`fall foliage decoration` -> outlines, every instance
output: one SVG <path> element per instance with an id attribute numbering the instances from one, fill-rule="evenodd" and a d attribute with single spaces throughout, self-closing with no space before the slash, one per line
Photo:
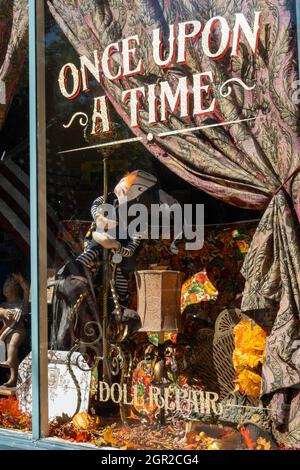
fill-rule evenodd
<path id="1" fill-rule="evenodd" d="M 254 450 L 255 448 L 255 442 L 252 440 L 249 429 L 248 429 L 243 426 L 241 426 L 239 430 L 243 438 L 246 448 L 250 450 Z"/>
<path id="2" fill-rule="evenodd" d="M 31 417 L 23 413 L 19 405 L 19 401 L 13 396 L 6 398 L 0 398 L 0 428 L 13 429 L 27 431 L 31 429 Z"/>
<path id="3" fill-rule="evenodd" d="M 259 397 L 261 385 L 261 368 L 264 358 L 266 343 L 266 333 L 261 327 L 250 320 L 245 320 L 240 322 L 235 326 L 234 331 L 235 348 L 233 354 L 233 362 L 234 368 L 237 374 L 235 391 L 238 391 L 244 393 L 250 397 Z"/>
<path id="4" fill-rule="evenodd" d="M 87 431 L 91 429 L 96 429 L 99 427 L 100 423 L 100 418 L 98 417 L 94 417 L 90 415 L 86 412 L 79 412 L 73 417 L 72 422 L 74 425 L 76 429 L 81 430 Z"/>
<path id="5" fill-rule="evenodd" d="M 250 433 L 249 429 L 248 429 L 243 426 L 241 426 L 239 430 L 243 438 L 244 442 L 245 445 L 248 450 L 270 450 L 271 448 L 271 442 L 267 440 L 263 437 L 259 437 L 255 440 L 252 439 Z"/>
<path id="6" fill-rule="evenodd" d="M 206 435 L 204 431 L 198 433 L 192 432 L 187 433 L 186 438 L 186 444 L 183 443 L 183 445 L 182 449 L 187 450 L 221 450 L 222 448 L 222 441 L 219 439 L 215 439 Z"/>
<path id="7" fill-rule="evenodd" d="M 232 439 L 232 445 L 236 439 L 234 430 L 225 430 L 218 439 L 212 437 L 203 432 L 185 432 L 184 422 L 180 427 L 171 424 L 160 429 L 152 424 L 133 423 L 129 426 L 107 420 L 91 415 L 86 412 L 79 412 L 71 420 L 64 417 L 59 417 L 49 423 L 49 436 L 59 438 L 76 443 L 87 443 L 99 447 L 109 447 L 121 450 L 219 450 L 226 450 Z M 0 427 L 27 431 L 31 431 L 31 417 L 21 411 L 18 400 L 13 397 L 0 399 Z M 254 450 L 269 450 L 272 444 L 264 438 L 260 437 L 255 441 L 251 440 L 248 430 L 242 427 L 240 431 L 246 448 Z"/>
<path id="8" fill-rule="evenodd" d="M 264 438 L 263 437 L 259 437 L 256 442 L 256 450 L 270 450 L 271 448 L 271 443 Z"/>

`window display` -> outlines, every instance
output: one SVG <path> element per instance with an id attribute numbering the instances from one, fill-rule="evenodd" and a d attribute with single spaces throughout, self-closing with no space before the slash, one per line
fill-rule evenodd
<path id="1" fill-rule="evenodd" d="M 64 200 L 57 246 L 62 244 L 69 253 L 69 263 L 48 266 L 57 271 L 53 314 L 50 320 L 52 331 L 52 347 L 66 352 L 69 373 L 80 396 L 72 364 L 75 354 L 81 354 L 91 380 L 89 404 L 84 407 L 81 398 L 68 422 L 62 425 L 59 416 L 50 422 L 51 434 L 103 445 L 133 448 L 164 448 L 168 446 L 194 448 L 231 446 L 223 437 L 230 435 L 235 447 L 272 448 L 277 446 L 272 428 L 276 428 L 272 403 L 283 384 L 277 387 L 269 375 L 269 361 L 275 361 L 275 340 L 283 311 L 283 301 L 288 306 L 289 281 L 272 296 L 272 273 L 276 265 L 265 265 L 264 259 L 288 256 L 279 237 L 269 234 L 268 219 L 282 217 L 281 228 L 289 211 L 277 181 L 278 173 L 272 165 L 277 145 L 287 149 L 298 144 L 292 120 L 282 118 L 282 109 L 291 104 L 287 95 L 281 109 L 276 94 L 287 75 L 274 76 L 280 54 L 280 40 L 266 30 L 267 26 L 289 31 L 294 13 L 274 3 L 274 10 L 281 13 L 275 22 L 264 2 L 258 2 L 255 9 L 245 1 L 238 12 L 229 4 L 207 21 L 204 2 L 196 15 L 193 2 L 183 7 L 174 2 L 159 15 L 152 1 L 147 15 L 143 4 L 136 5 L 137 16 L 126 12 L 120 2 L 108 3 L 101 9 L 91 0 L 71 10 L 64 2 L 56 1 L 47 4 L 46 61 L 48 65 L 46 114 L 48 124 L 48 172 L 55 158 L 71 181 L 77 173 L 78 183 L 69 185 L 69 203 Z M 184 228 L 188 225 L 200 226 L 199 205 L 207 199 L 203 192 L 245 209 L 266 210 L 260 223 L 250 210 L 241 224 L 242 214 L 227 218 L 228 225 L 216 214 L 213 226 L 205 226 L 203 238 L 195 249 Z M 159 188 L 169 199 L 169 221 L 162 214 L 155 219 L 160 237 L 152 237 L 153 215 L 148 209 L 146 221 L 136 203 L 161 210 Z M 99 162 L 98 179 L 90 189 L 80 173 L 82 162 Z M 191 184 L 199 189 L 193 193 L 192 221 L 188 221 L 187 195 Z M 177 194 L 176 178 L 172 172 L 187 182 L 183 194 Z M 152 436 L 159 423 L 161 428 L 151 444 L 143 440 L 142 435 Z M 184 223 L 179 235 L 176 203 L 180 208 Z M 283 269 L 296 269 L 297 251 Z M 278 244 L 275 252 L 268 254 L 270 235 Z M 287 68 L 293 53 L 292 45 L 283 57 Z M 159 52 L 156 34 L 159 30 L 165 33 L 160 38 L 164 52 Z M 275 122 L 282 131 L 276 143 L 273 138 Z M 283 204 L 286 209 L 275 216 L 274 204 Z M 173 171 L 162 181 L 162 165 Z M 283 182 L 292 174 L 281 166 Z M 101 19 L 106 13 L 110 19 L 106 28 Z M 286 325 L 288 335 L 293 322 L 291 316 Z M 60 41 L 59 56 L 52 50 Z M 173 227 L 166 237 L 165 229 L 168 223 Z M 266 65 L 267 54 L 272 54 L 272 60 Z M 278 312 L 270 304 L 278 302 Z M 242 268 L 246 286 L 239 272 Z M 76 201 L 80 197 L 80 213 Z"/>
<path id="2" fill-rule="evenodd" d="M 1 34 L 0 55 L 1 59 L 0 80 L 0 220 L 1 227 L 0 242 L 0 429 L 31 431 L 31 408 L 23 414 L 18 398 L 22 383 L 20 371 L 24 359 L 31 350 L 30 258 L 30 218 L 29 199 L 28 98 L 28 74 L 27 51 L 28 15 L 26 1 L 17 2 L 0 2 L 0 24 Z"/>

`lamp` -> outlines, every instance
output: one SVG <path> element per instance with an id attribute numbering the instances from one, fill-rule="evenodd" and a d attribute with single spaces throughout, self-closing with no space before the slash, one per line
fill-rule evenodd
<path id="1" fill-rule="evenodd" d="M 142 326 L 139 331 L 159 333 L 158 338 L 159 342 L 158 347 L 158 356 L 154 368 L 154 378 L 153 383 L 159 387 L 162 395 L 165 387 L 171 385 L 167 374 L 166 361 L 166 354 L 164 343 L 164 332 L 178 332 L 181 328 L 181 310 L 180 306 L 181 294 L 181 272 L 168 270 L 145 270 L 135 272 L 137 286 L 138 298 L 138 305 L 137 309 L 140 317 Z M 160 425 L 165 425 L 166 423 L 164 406 L 160 410 Z"/>
<path id="2" fill-rule="evenodd" d="M 181 310 L 180 306 L 181 292 L 181 272 L 169 270 L 144 270 L 135 272 L 138 295 L 138 305 L 137 309 L 140 317 L 142 326 L 139 331 L 144 332 L 167 332 L 180 331 L 181 327 Z"/>

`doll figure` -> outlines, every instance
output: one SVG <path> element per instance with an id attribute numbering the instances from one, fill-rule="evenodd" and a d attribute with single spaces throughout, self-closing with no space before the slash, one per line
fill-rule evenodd
<path id="1" fill-rule="evenodd" d="M 123 230 L 126 236 L 119 237 L 120 227 L 124 222 L 120 216 L 122 204 L 127 211 L 132 203 L 141 203 L 149 209 L 152 204 L 166 203 L 170 205 L 177 202 L 158 187 L 158 182 L 156 177 L 142 170 L 136 170 L 123 177 L 109 194 L 105 203 L 115 208 L 116 220 L 110 220 L 105 213 L 104 196 L 100 196 L 92 203 L 91 210 L 93 221 L 85 238 L 84 250 L 75 260 L 65 265 L 58 273 L 59 278 L 57 292 L 64 304 L 60 319 L 55 313 L 52 326 L 51 343 L 54 349 L 65 349 L 66 341 L 71 320 L 71 310 L 81 294 L 85 294 L 86 302 L 90 311 L 97 314 L 91 294 L 91 284 L 101 283 L 101 279 L 96 279 L 97 274 L 101 274 L 100 267 L 103 255 L 103 248 L 112 251 L 112 262 L 117 265 L 114 282 L 115 289 L 120 303 L 126 307 L 128 296 L 129 274 L 135 270 L 135 261 L 139 248 L 142 243 L 142 234 L 129 234 L 127 230 Z M 132 310 L 129 322 L 126 315 L 118 318 L 123 322 L 137 323 L 138 315 L 132 319 Z M 116 237 L 112 237 L 105 229 L 116 227 Z"/>
<path id="2" fill-rule="evenodd" d="M 25 312 L 28 308 L 29 298 L 29 286 L 21 274 L 13 274 L 6 279 L 3 288 L 3 294 L 6 300 L 0 307 L 0 322 L 2 322 L 2 327 L 0 330 L 0 341 L 5 344 L 6 354 L 6 360 L 0 362 L 0 367 L 9 368 L 10 370 L 10 377 L 8 381 L 2 385 L 6 387 L 15 387 L 17 382 L 17 378 L 19 362 L 18 350 L 20 345 L 23 341 L 26 333 L 23 318 Z"/>
<path id="3" fill-rule="evenodd" d="M 137 252 L 142 240 L 139 234 L 129 236 L 124 240 L 119 240 L 112 237 L 104 230 L 107 228 L 112 228 L 114 224 L 118 227 L 118 220 L 114 221 L 108 220 L 102 210 L 104 202 L 104 197 L 100 195 L 93 203 L 91 207 L 91 214 L 94 220 L 86 237 L 85 242 L 85 251 L 77 258 L 77 262 L 82 264 L 91 271 L 95 272 L 102 258 L 102 248 L 111 249 L 117 255 L 120 262 L 116 273 L 115 286 L 118 294 L 121 301 L 124 302 L 128 294 L 128 276 L 129 272 L 133 272 L 135 268 L 135 260 Z M 124 176 L 115 187 L 113 192 L 108 194 L 107 203 L 113 205 L 117 212 L 119 207 L 124 203 L 129 205 L 132 202 L 139 202 L 145 204 L 157 202 L 154 189 L 157 185 L 157 179 L 152 175 L 142 170 L 136 170 Z"/>

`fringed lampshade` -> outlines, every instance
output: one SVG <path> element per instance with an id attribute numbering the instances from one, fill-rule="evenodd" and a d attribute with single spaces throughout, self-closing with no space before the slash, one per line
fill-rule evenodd
<path id="1" fill-rule="evenodd" d="M 179 271 L 161 270 L 145 270 L 135 272 L 137 285 L 138 299 L 138 313 L 141 319 L 142 326 L 139 331 L 150 332 L 176 332 L 180 331 L 181 323 L 181 310 L 180 306 L 181 292 L 181 274 Z"/>

